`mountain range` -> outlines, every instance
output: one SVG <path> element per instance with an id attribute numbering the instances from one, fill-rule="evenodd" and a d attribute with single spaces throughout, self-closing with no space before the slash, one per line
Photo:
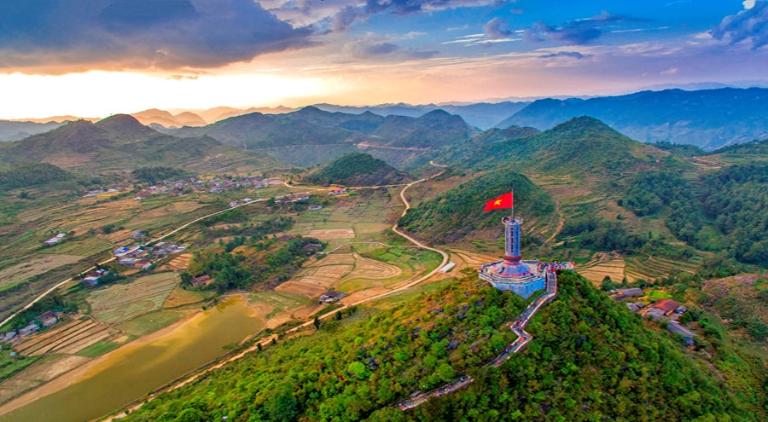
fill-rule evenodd
<path id="1" fill-rule="evenodd" d="M 544 131 L 577 116 L 590 116 L 601 120 L 630 137 L 646 142 L 666 142 L 695 145 L 709 150 L 728 145 L 751 141 L 755 139 L 768 137 L 768 89 L 760 88 L 739 89 L 735 88 L 690 91 L 672 89 L 660 91 L 644 91 L 627 95 L 584 99 L 572 98 L 563 100 L 544 99 L 533 102 L 497 125 L 501 128 L 512 126 L 531 126 Z"/>
<path id="2" fill-rule="evenodd" d="M 23 140 L 0 145 L 0 161 L 9 164 L 44 162 L 66 169 L 86 171 L 126 170 L 148 165 L 176 166 L 194 169 L 235 168 L 241 165 L 251 165 L 266 169 L 274 164 L 273 160 L 224 145 L 215 139 L 206 136 L 181 138 L 161 133 L 140 123 L 137 119 L 129 115 L 115 115 L 94 123 L 82 120 L 67 123 L 51 131 L 31 136 Z"/>

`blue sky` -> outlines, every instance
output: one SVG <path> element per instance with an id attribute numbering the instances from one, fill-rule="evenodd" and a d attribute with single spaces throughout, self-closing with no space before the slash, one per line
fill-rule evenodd
<path id="1" fill-rule="evenodd" d="M 0 4 L 0 89 L 43 95 L 51 101 L 46 109 L 23 107 L 0 109 L 0 117 L 16 114 L 111 112 L 120 107 L 160 106 L 181 108 L 220 105 L 299 105 L 322 101 L 351 104 L 406 101 L 416 103 L 574 95 L 585 96 L 626 92 L 652 87 L 678 86 L 693 87 L 708 83 L 745 85 L 765 83 L 768 60 L 768 2 L 761 0 L 564 1 L 536 0 L 6 0 Z M 107 99 L 95 87 L 110 86 L 118 90 L 128 82 L 138 84 Z M 82 101 L 71 103 L 72 84 L 81 84 Z M 242 92 L 243 83 L 254 92 Z M 195 89 L 199 96 L 185 95 Z"/>

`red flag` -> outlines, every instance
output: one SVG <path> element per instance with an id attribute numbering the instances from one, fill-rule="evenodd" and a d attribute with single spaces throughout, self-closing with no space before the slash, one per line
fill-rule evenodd
<path id="1" fill-rule="evenodd" d="M 487 212 L 499 209 L 509 209 L 513 208 L 513 192 L 508 192 L 497 197 L 487 202 L 484 207 L 483 211 Z"/>

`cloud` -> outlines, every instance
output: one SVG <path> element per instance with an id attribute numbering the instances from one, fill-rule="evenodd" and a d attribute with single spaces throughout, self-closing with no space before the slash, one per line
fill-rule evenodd
<path id="1" fill-rule="evenodd" d="M 483 29 L 485 36 L 490 39 L 498 39 L 507 38 L 512 35 L 512 31 L 507 22 L 501 18 L 495 17 L 487 22 L 484 26 Z"/>
<path id="2" fill-rule="evenodd" d="M 597 15 L 592 17 L 570 21 L 560 26 L 554 26 L 548 25 L 542 22 L 535 22 L 526 32 L 526 36 L 529 40 L 538 42 L 549 41 L 559 41 L 578 45 L 587 44 L 601 37 L 604 33 L 603 27 L 608 24 L 629 21 L 638 21 L 638 19 L 630 18 L 625 16 L 612 14 L 604 11 Z"/>
<path id="3" fill-rule="evenodd" d="M 729 43 L 731 45 L 742 43 L 751 45 L 752 49 L 756 50 L 768 44 L 768 2 L 762 1 L 756 1 L 751 7 L 741 11 L 734 15 L 727 16 L 714 28 L 710 32 L 713 38 Z"/>
<path id="4" fill-rule="evenodd" d="M 313 31 L 310 27 L 296 28 L 265 10 L 253 0 L 92 0 L 73 7 L 68 0 L 26 0 L 21 2 L 0 2 L 0 68 L 72 68 L 99 65 L 129 68 L 208 68 L 251 59 L 257 55 L 310 45 Z"/>
<path id="5" fill-rule="evenodd" d="M 538 57 L 542 59 L 561 58 L 572 58 L 580 60 L 588 56 L 576 51 L 560 51 L 559 52 L 549 53 Z"/>
<path id="6" fill-rule="evenodd" d="M 398 45 L 386 40 L 376 39 L 364 39 L 351 44 L 351 50 L 356 57 L 366 59 L 370 58 L 375 59 L 379 58 L 410 59 L 427 59 L 436 56 L 439 52 L 432 50 L 403 49 Z"/>

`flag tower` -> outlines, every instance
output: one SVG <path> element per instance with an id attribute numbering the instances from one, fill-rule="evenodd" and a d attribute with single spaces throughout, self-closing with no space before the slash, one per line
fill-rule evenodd
<path id="1" fill-rule="evenodd" d="M 478 276 L 500 290 L 511 291 L 525 298 L 529 297 L 537 291 L 545 288 L 545 274 L 541 269 L 539 261 L 523 261 L 521 251 L 521 228 L 523 220 L 514 216 L 514 208 L 513 193 L 509 192 L 487 202 L 484 208 L 485 213 L 500 209 L 510 209 L 510 215 L 502 218 L 504 229 L 505 241 L 504 256 L 502 260 L 481 265 Z"/>

